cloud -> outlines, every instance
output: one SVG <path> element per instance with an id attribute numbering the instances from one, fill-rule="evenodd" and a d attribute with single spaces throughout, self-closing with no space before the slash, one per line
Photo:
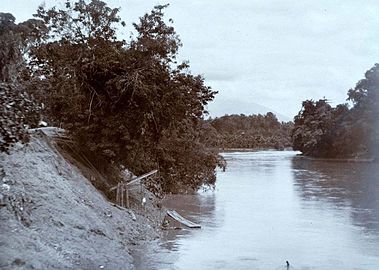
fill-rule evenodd
<path id="1" fill-rule="evenodd" d="M 230 72 L 225 71 L 221 72 L 211 72 L 213 71 L 204 73 L 204 76 L 207 81 L 233 81 L 238 80 L 238 75 Z"/>
<path id="2" fill-rule="evenodd" d="M 173 0 L 166 11 L 167 17 L 173 18 L 175 28 L 181 38 L 184 45 L 180 52 L 179 60 L 189 60 L 193 74 L 204 74 L 207 83 L 220 92 L 211 108 L 222 111 L 225 107 L 220 100 L 235 100 L 229 105 L 241 110 L 246 100 L 264 105 L 284 114 L 291 116 L 297 113 L 303 100 L 326 97 L 337 103 L 345 102 L 347 90 L 352 87 L 375 62 L 379 62 L 379 16 L 379 5 L 377 0 L 358 1 L 354 0 L 314 0 L 304 1 L 282 0 L 237 0 L 233 1 Z M 136 21 L 138 17 L 149 11 L 155 4 L 168 2 L 157 0 L 107 0 L 110 6 L 121 7 L 121 15 L 129 24 Z M 3 5 L 12 7 L 11 13 L 26 20 L 25 13 L 33 14 L 40 1 L 36 0 L 1 0 Z M 45 0 L 47 4 L 57 1 Z"/>

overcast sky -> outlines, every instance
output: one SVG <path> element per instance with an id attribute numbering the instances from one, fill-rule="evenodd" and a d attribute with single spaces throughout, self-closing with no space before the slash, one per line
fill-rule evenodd
<path id="1" fill-rule="evenodd" d="M 180 58 L 190 60 L 192 73 L 205 75 L 206 83 L 219 92 L 215 100 L 208 108 L 212 116 L 218 116 L 227 113 L 251 113 L 262 112 L 265 106 L 276 112 L 291 118 L 300 110 L 302 100 L 327 97 L 333 105 L 345 102 L 347 90 L 363 77 L 365 71 L 379 61 L 379 0 L 220 0 L 216 1 L 192 0 L 151 1 L 147 0 L 108 0 L 110 7 L 121 7 L 121 17 L 127 22 L 135 22 L 138 18 L 157 4 L 171 3 L 166 12 L 167 18 L 174 19 L 174 26 L 184 45 L 180 51 Z M 19 22 L 30 18 L 42 0 L 0 0 L 0 11 L 12 13 Z M 47 6 L 65 1 L 45 0 Z"/>

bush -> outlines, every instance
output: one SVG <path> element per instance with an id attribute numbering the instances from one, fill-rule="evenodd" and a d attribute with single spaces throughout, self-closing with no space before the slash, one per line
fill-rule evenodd
<path id="1" fill-rule="evenodd" d="M 38 125 L 40 118 L 41 107 L 36 104 L 33 99 L 20 85 L 0 83 L 0 104 L 3 104 L 0 107 L 0 151 L 5 152 L 9 152 L 11 146 L 18 142 L 25 143 L 28 141 L 28 135 L 26 131 L 26 127 L 33 127 Z"/>

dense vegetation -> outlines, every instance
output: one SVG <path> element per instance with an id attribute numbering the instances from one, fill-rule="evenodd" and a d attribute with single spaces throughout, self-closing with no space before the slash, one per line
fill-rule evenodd
<path id="1" fill-rule="evenodd" d="M 244 148 L 255 149 L 259 148 L 268 149 L 282 149 L 286 147 L 291 147 L 291 133 L 293 124 L 291 122 L 285 123 L 279 121 L 273 113 L 270 112 L 265 115 L 252 115 L 248 116 L 244 115 L 226 115 L 218 118 L 206 120 L 203 125 L 203 129 L 202 140 L 207 147 L 214 148 L 220 148 L 224 149 L 231 148 Z"/>
<path id="2" fill-rule="evenodd" d="M 76 2 L 66 1 L 63 9 L 41 7 L 37 10 L 36 19 L 31 21 L 37 37 L 30 42 L 26 39 L 18 49 L 17 54 L 23 50 L 28 49 L 28 65 L 24 65 L 29 77 L 26 86 L 45 106 L 44 115 L 50 123 L 66 128 L 79 146 L 85 150 L 93 162 L 106 160 L 119 167 L 125 166 L 138 175 L 153 169 L 159 169 L 158 181 L 165 191 L 177 191 L 186 188 L 198 189 L 201 185 L 213 185 L 215 181 L 215 171 L 219 158 L 217 154 L 209 151 L 201 144 L 199 135 L 206 104 L 212 100 L 216 92 L 204 84 L 204 77 L 190 74 L 188 62 L 177 63 L 176 58 L 181 42 L 173 27 L 165 22 L 163 10 L 167 6 L 158 6 L 140 18 L 139 22 L 133 25 L 137 34 L 127 42 L 118 38 L 116 34 L 117 29 L 126 26 L 118 15 L 119 10 L 110 8 L 104 2 L 97 0 L 89 1 L 80 0 Z M 8 62 L 1 68 L 8 67 Z"/>
<path id="3" fill-rule="evenodd" d="M 224 164 L 211 148 L 273 148 L 280 149 L 291 146 L 290 134 L 293 127 L 293 123 L 280 123 L 274 114 L 245 116 L 233 115 L 204 120 L 205 108 L 217 92 L 205 85 L 203 77 L 191 74 L 188 62 L 177 63 L 176 57 L 182 44 L 172 25 L 172 20 L 164 20 L 164 9 L 168 6 L 157 6 L 133 25 L 136 34 L 127 41 L 118 38 L 116 31 L 126 26 L 118 15 L 119 9 L 112 9 L 100 0 L 78 0 L 74 2 L 66 0 L 62 9 L 39 7 L 35 18 L 15 25 L 15 19 L 10 13 L 0 13 L 0 151 L 7 151 L 16 141 L 27 142 L 25 128 L 36 126 L 41 119 L 41 111 L 43 107 L 43 117 L 51 124 L 65 128 L 94 164 L 111 163 L 116 168 L 128 168 L 138 175 L 153 169 L 159 169 L 157 181 L 165 191 L 181 191 L 185 189 L 196 189 L 203 185 L 213 185 L 215 181 L 215 167 Z M 331 157 L 370 156 L 378 153 L 378 105 L 379 64 L 367 72 L 364 79 L 348 92 L 348 99 L 353 103 L 351 109 L 346 103 L 332 108 L 325 99 L 317 101 L 308 100 L 303 102 L 303 108 L 296 117 L 292 135 L 293 147 L 307 155 Z"/>
<path id="4" fill-rule="evenodd" d="M 13 145 L 18 142 L 28 142 L 28 136 L 25 127 L 33 127 L 37 125 L 40 119 L 40 114 L 41 108 L 28 93 L 25 88 L 28 79 L 28 75 L 23 57 L 23 48 L 25 48 L 27 43 L 31 43 L 39 37 L 36 34 L 33 30 L 35 26 L 33 27 L 34 19 L 21 24 L 15 24 L 15 17 L 8 13 L 0 13 L 0 107 L 0 151 L 8 152 Z"/>
<path id="5" fill-rule="evenodd" d="M 379 99 L 379 64 L 375 64 L 372 68 L 365 73 L 365 78 L 359 81 L 354 88 L 348 91 L 348 100 L 352 102 L 352 106 L 350 109 L 348 104 L 340 104 L 334 108 L 329 105 L 326 99 L 322 99 L 318 101 L 307 100 L 303 102 L 301 111 L 295 118 L 294 130 L 292 136 L 294 149 L 302 151 L 306 155 L 321 157 L 377 157 L 379 145 Z"/>

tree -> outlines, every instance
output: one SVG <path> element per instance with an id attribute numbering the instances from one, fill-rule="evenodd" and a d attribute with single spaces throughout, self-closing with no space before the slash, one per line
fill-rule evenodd
<path id="1" fill-rule="evenodd" d="M 16 67 L 18 62 L 22 61 L 19 48 L 19 44 L 21 41 L 20 35 L 13 32 L 16 27 L 15 22 L 15 18 L 12 14 L 8 13 L 0 13 L 0 69 L 0 81 L 10 81 L 12 80 L 11 76 L 17 74 Z"/>
<path id="2" fill-rule="evenodd" d="M 240 115 L 227 115 L 217 118 L 208 120 L 203 124 L 202 133 L 202 141 L 207 147 L 216 148 L 270 148 L 281 149 L 291 146 L 291 140 L 290 133 L 292 129 L 292 123 L 280 123 L 273 113 L 270 112 L 265 115 L 253 115 L 247 116 L 242 114 Z"/>
<path id="3" fill-rule="evenodd" d="M 38 38 L 35 34 L 35 30 L 39 23 L 33 19 L 19 24 L 15 24 L 15 17 L 9 13 L 0 13 L 0 108 L 0 151 L 8 152 L 13 145 L 18 142 L 28 142 L 28 134 L 25 129 L 27 127 L 33 127 L 37 125 L 40 119 L 41 108 L 27 92 L 24 84 L 28 76 L 28 70 L 22 54 L 27 50 L 27 44 L 32 42 Z"/>
<path id="4" fill-rule="evenodd" d="M 198 142 L 200 121 L 205 112 L 205 105 L 212 100 L 216 92 L 204 84 L 204 78 L 190 74 L 188 63 L 176 64 L 176 56 L 181 43 L 173 27 L 165 23 L 163 10 L 168 6 L 157 6 L 149 13 L 141 17 L 139 23 L 133 24 L 139 35 L 128 44 L 116 37 L 116 28 L 125 25 L 118 15 L 118 9 L 111 9 L 103 1 L 93 0 L 88 3 L 81 0 L 77 2 L 66 1 L 65 10 L 38 8 L 37 17 L 43 20 L 49 32 L 44 41 L 32 49 L 32 62 L 36 75 L 43 75 L 45 83 L 49 88 L 40 95 L 48 106 L 49 115 L 53 122 L 68 129 L 78 143 L 91 152 L 91 156 L 106 158 L 117 164 L 123 164 L 137 174 L 159 167 L 162 186 L 168 190 L 179 189 L 185 185 L 195 189 L 203 184 L 213 184 L 215 179 L 214 169 L 217 163 L 217 156 L 206 151 Z M 203 160 L 198 165 L 197 160 Z"/>
<path id="5" fill-rule="evenodd" d="M 293 141 L 293 146 L 294 150 L 298 150 L 302 152 L 307 155 L 320 155 L 319 151 L 325 135 L 333 124 L 333 109 L 328 103 L 326 99 L 321 99 L 315 103 L 313 100 L 307 100 L 303 102 L 301 111 L 295 116 L 294 123 L 294 127 L 292 135 Z"/>
<path id="6" fill-rule="evenodd" d="M 326 157 L 370 157 L 378 155 L 379 127 L 379 104 L 378 100 L 379 84 L 379 65 L 375 64 L 373 68 L 366 72 L 365 77 L 356 84 L 355 88 L 348 91 L 348 100 L 352 101 L 353 107 L 349 109 L 348 104 L 341 104 L 333 108 L 322 100 L 317 102 L 309 101 L 305 101 L 301 110 L 295 118 L 295 126 L 292 136 L 294 144 L 294 149 L 302 151 L 306 155 Z"/>
<path id="7" fill-rule="evenodd" d="M 7 82 L 14 82 L 22 80 L 22 76 L 28 76 L 24 55 L 28 50 L 28 44 L 32 44 L 40 39 L 41 37 L 39 33 L 44 33 L 45 30 L 39 20 L 31 19 L 23 23 L 15 24 L 15 17 L 9 13 L 0 13 L 0 81 Z"/>
<path id="8" fill-rule="evenodd" d="M 378 155 L 379 133 L 379 64 L 375 64 L 372 68 L 365 73 L 365 78 L 361 80 L 356 84 L 355 88 L 348 91 L 348 100 L 352 101 L 354 105 L 350 112 L 350 115 L 348 119 L 354 133 L 358 132 L 356 140 L 356 145 L 361 145 L 361 150 L 366 151 L 371 155 Z"/>

